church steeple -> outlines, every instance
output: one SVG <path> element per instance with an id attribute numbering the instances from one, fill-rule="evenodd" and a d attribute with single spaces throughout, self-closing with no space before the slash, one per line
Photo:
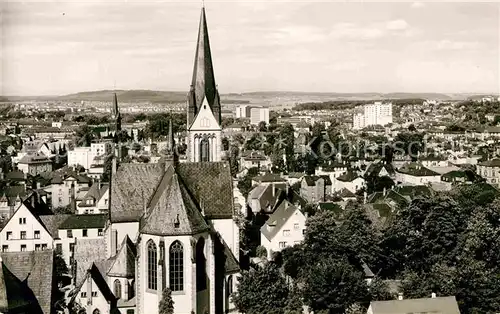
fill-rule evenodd
<path id="1" fill-rule="evenodd" d="M 119 111 L 117 97 L 116 93 L 114 93 L 113 102 L 111 110 L 112 118 L 114 125 L 114 131 L 118 132 L 121 131 L 121 116 Z"/>
<path id="2" fill-rule="evenodd" d="M 188 94 L 188 112 L 187 123 L 188 127 L 192 124 L 196 115 L 199 111 L 205 97 L 219 125 L 221 122 L 221 116 L 220 99 L 215 80 L 207 25 L 206 19 L 205 8 L 202 6 L 199 28 L 192 79 L 190 90 Z"/>

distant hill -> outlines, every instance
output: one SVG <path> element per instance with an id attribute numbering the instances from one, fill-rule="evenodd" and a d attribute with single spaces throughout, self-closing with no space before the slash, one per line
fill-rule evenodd
<path id="1" fill-rule="evenodd" d="M 221 103 L 248 103 L 248 99 L 273 99 L 282 97 L 285 98 L 302 98 L 313 97 L 320 98 L 325 101 L 330 100 L 371 100 L 394 99 L 420 99 L 461 100 L 478 94 L 464 94 L 424 93 L 377 93 L 373 92 L 359 93 L 311 92 L 282 91 L 258 91 L 254 92 L 230 93 L 221 95 Z M 72 101 L 76 102 L 83 101 L 111 101 L 113 93 L 116 92 L 120 102 L 130 102 L 177 103 L 186 101 L 187 92 L 179 91 L 132 90 L 101 90 L 99 91 L 89 91 L 60 96 L 0 96 L 0 101 L 27 101 L 31 100 L 40 101 Z"/>

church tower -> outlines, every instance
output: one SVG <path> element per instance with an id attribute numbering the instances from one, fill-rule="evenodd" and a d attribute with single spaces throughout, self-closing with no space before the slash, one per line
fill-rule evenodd
<path id="1" fill-rule="evenodd" d="M 112 103 L 111 114 L 111 119 L 113 124 L 114 132 L 117 133 L 121 131 L 121 116 L 119 111 L 117 97 L 116 93 L 114 93 L 113 104 Z"/>
<path id="2" fill-rule="evenodd" d="M 222 140 L 221 135 L 222 130 L 221 125 L 221 113 L 220 98 L 215 81 L 205 12 L 205 8 L 202 6 L 199 29 L 192 80 L 187 102 L 188 104 L 187 117 L 188 139 L 188 161 L 193 162 L 214 162 L 221 161 Z"/>

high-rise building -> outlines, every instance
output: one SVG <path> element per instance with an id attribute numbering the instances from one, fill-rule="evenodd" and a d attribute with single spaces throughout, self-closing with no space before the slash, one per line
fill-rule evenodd
<path id="1" fill-rule="evenodd" d="M 237 118 L 249 118 L 250 116 L 252 107 L 249 105 L 241 105 L 236 107 L 236 111 L 235 116 Z"/>
<path id="2" fill-rule="evenodd" d="M 257 125 L 261 122 L 266 122 L 264 123 L 269 124 L 269 108 L 255 107 L 251 109 L 250 114 L 250 118 L 251 124 L 256 125 Z"/>
<path id="3" fill-rule="evenodd" d="M 374 125 L 381 125 L 383 126 L 392 123 L 392 103 L 376 102 L 372 104 L 368 104 L 364 106 L 364 113 L 355 114 L 353 117 L 353 129 L 362 129 L 362 128 Z"/>

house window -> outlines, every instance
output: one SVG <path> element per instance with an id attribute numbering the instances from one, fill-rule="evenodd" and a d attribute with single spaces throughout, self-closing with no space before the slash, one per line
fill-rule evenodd
<path id="1" fill-rule="evenodd" d="M 40 239 L 40 231 L 36 230 L 35 232 L 34 230 L 34 238 L 36 239 Z"/>
<path id="2" fill-rule="evenodd" d="M 298 223 L 294 223 L 294 230 L 298 230 L 299 228 L 299 224 Z"/>
<path id="3" fill-rule="evenodd" d="M 92 297 L 97 297 L 97 291 L 93 291 L 92 293 Z"/>
<path id="4" fill-rule="evenodd" d="M 8 245 L 2 245 L 2 252 L 8 252 L 9 250 Z"/>
<path id="5" fill-rule="evenodd" d="M 9 240 L 12 238 L 12 232 L 11 231 L 7 231 L 6 234 L 6 239 Z"/>
<path id="6" fill-rule="evenodd" d="M 147 253 L 148 261 L 148 288 L 152 290 L 156 290 L 157 288 L 157 248 L 155 244 L 151 239 L 148 243 L 147 247 L 148 255 Z"/>
<path id="7" fill-rule="evenodd" d="M 306 229 L 303 229 L 302 232 L 302 234 L 305 234 L 306 233 Z"/>
<path id="8" fill-rule="evenodd" d="M 287 244 L 287 242 L 279 242 L 279 248 L 285 248 Z"/>
<path id="9" fill-rule="evenodd" d="M 114 282 L 114 294 L 116 298 L 121 299 L 121 284 L 119 280 L 117 278 Z"/>
<path id="10" fill-rule="evenodd" d="M 83 237 L 87 237 L 88 235 L 88 230 L 87 229 L 83 229 L 82 231 L 82 235 Z"/>
<path id="11" fill-rule="evenodd" d="M 26 218 L 19 218 L 19 224 L 26 224 Z"/>
<path id="12" fill-rule="evenodd" d="M 287 237 L 290 236 L 290 230 L 286 229 L 288 230 L 283 230 L 283 236 Z"/>
<path id="13" fill-rule="evenodd" d="M 67 237 L 69 238 L 73 238 L 72 230 L 67 230 Z"/>
<path id="14" fill-rule="evenodd" d="M 87 296 L 86 292 L 81 292 L 81 296 L 80 294 L 81 298 L 86 298 Z"/>
<path id="15" fill-rule="evenodd" d="M 40 249 L 40 244 L 35 244 L 35 251 L 39 251 Z"/>
<path id="16" fill-rule="evenodd" d="M 21 231 L 20 234 L 20 239 L 26 239 L 26 231 Z"/>
<path id="17" fill-rule="evenodd" d="M 98 229 L 98 236 L 103 236 L 103 229 Z"/>
<path id="18" fill-rule="evenodd" d="M 21 252 L 25 252 L 26 250 L 26 245 L 21 245 Z"/>
<path id="19" fill-rule="evenodd" d="M 47 250 L 47 246 L 48 248 L 47 244 L 42 244 L 41 247 L 42 250 Z"/>
<path id="20" fill-rule="evenodd" d="M 170 269 L 169 273 L 170 283 L 170 289 L 173 291 L 183 291 L 183 246 L 179 241 L 175 241 L 170 247 L 169 254 L 169 261 Z"/>
<path id="21" fill-rule="evenodd" d="M 134 314 L 134 310 L 132 309 L 128 309 L 126 313 L 127 314 Z"/>

